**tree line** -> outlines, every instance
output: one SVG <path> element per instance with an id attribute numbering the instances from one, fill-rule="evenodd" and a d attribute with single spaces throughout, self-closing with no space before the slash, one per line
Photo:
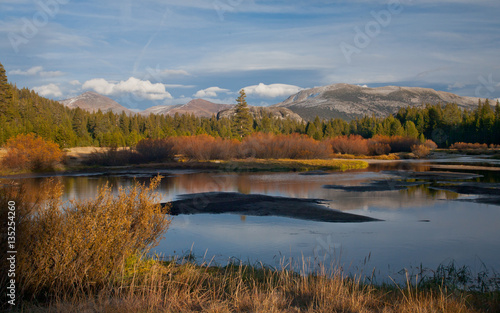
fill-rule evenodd
<path id="1" fill-rule="evenodd" d="M 463 109 L 452 103 L 403 108 L 393 115 L 384 118 L 372 116 L 367 116 L 349 121 L 338 119 L 322 120 L 318 117 L 313 121 L 303 123 L 289 119 L 277 119 L 270 115 L 254 120 L 248 113 L 244 92 L 238 97 L 236 114 L 233 118 L 199 117 L 190 114 L 169 116 L 152 114 L 148 116 L 137 114 L 131 115 L 97 111 L 93 113 L 78 108 L 70 109 L 56 101 L 47 99 L 26 88 L 20 89 L 8 82 L 3 66 L 0 62 L 0 145 L 18 134 L 32 133 L 56 143 L 62 147 L 89 146 L 133 146 L 143 138 L 156 139 L 168 137 L 185 136 L 206 134 L 215 137 L 240 140 L 252 132 L 259 132 L 275 134 L 305 134 L 317 140 L 346 135 L 359 135 L 365 138 L 371 138 L 377 135 L 384 136 L 401 136 L 417 138 L 422 142 L 430 138 L 441 147 L 447 147 L 456 142 L 476 142 L 490 144 L 500 144 L 500 105 L 498 101 L 494 107 L 486 99 L 473 110 Z"/>

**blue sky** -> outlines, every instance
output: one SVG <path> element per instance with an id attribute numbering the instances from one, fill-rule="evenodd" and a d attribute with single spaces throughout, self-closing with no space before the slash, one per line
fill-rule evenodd
<path id="1" fill-rule="evenodd" d="M 90 90 L 109 96 L 128 108 L 143 109 L 155 105 L 184 103 L 199 97 L 215 102 L 233 103 L 240 89 L 245 87 L 250 105 L 267 105 L 278 103 L 301 89 L 337 83 L 350 83 L 375 87 L 387 85 L 428 87 L 465 96 L 500 98 L 500 0 L 467 1 L 463 0 L 394 0 L 378 1 L 356 0 L 325 1 L 189 0 L 88 0 L 3 0 L 0 5 L 0 62 L 4 65 L 10 81 L 21 87 L 32 88 L 42 95 L 56 100 L 68 98 Z"/>

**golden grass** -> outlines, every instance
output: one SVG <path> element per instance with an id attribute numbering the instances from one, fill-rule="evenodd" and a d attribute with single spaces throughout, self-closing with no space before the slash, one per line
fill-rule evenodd
<path id="1" fill-rule="evenodd" d="M 31 312 L 171 312 L 340 312 L 423 313 L 481 312 L 470 307 L 464 293 L 440 291 L 421 291 L 414 287 L 378 287 L 362 284 L 358 279 L 348 278 L 339 273 L 331 274 L 319 273 L 312 275 L 301 275 L 291 270 L 276 270 L 260 267 L 253 267 L 239 264 L 220 267 L 182 262 L 163 262 L 137 258 L 125 266 L 123 279 L 91 295 L 81 295 L 66 299 L 59 298 L 43 305 L 28 303 L 24 310 Z"/>
<path id="2" fill-rule="evenodd" d="M 397 153 L 389 153 L 391 154 L 384 155 L 370 156 L 362 155 L 342 154 L 333 154 L 334 159 L 335 158 L 342 159 L 365 159 L 386 160 L 399 160 L 400 158 L 399 154 Z"/>
<path id="3" fill-rule="evenodd" d="M 368 163 L 360 160 L 347 160 L 325 159 L 308 159 L 304 160 L 288 159 L 245 159 L 243 160 L 219 161 L 211 161 L 212 163 L 216 162 L 221 165 L 221 169 L 227 168 L 230 169 L 235 169 L 239 171 L 299 171 L 322 170 L 338 170 L 342 171 L 354 169 L 362 169 L 368 167 Z"/>

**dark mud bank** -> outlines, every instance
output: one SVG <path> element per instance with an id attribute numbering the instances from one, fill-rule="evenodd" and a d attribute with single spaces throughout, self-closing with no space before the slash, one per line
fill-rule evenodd
<path id="1" fill-rule="evenodd" d="M 221 214 L 225 213 L 254 216 L 275 216 L 293 218 L 305 220 L 336 223 L 380 221 L 378 219 L 331 209 L 321 204 L 322 200 L 312 199 L 302 199 L 253 194 L 246 194 L 227 192 L 210 192 L 208 193 L 201 193 L 182 195 L 179 200 L 171 202 L 170 214 L 174 215 L 185 214 Z"/>

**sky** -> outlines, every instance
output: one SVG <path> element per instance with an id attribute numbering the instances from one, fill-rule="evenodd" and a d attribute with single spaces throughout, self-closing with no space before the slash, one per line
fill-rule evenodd
<path id="1" fill-rule="evenodd" d="M 371 87 L 390 85 L 432 88 L 465 96 L 500 99 L 500 0 L 384 0 L 341 0 L 337 1 L 315 0 L 262 1 L 250 0 L 1 0 L 0 5 L 0 61 L 4 66 L 10 82 L 35 90 L 41 95 L 56 100 L 66 99 L 88 91 L 94 91 L 110 97 L 129 109 L 142 110 L 155 105 L 183 104 L 197 97 L 219 103 L 234 103 L 240 89 L 245 88 L 248 104 L 265 106 L 280 102 L 303 89 L 338 83 L 348 83 Z"/>

